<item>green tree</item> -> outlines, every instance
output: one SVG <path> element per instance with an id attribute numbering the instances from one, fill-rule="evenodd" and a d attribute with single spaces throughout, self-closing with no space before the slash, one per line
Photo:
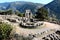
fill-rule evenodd
<path id="1" fill-rule="evenodd" d="M 36 13 L 36 18 L 40 19 L 41 20 L 49 19 L 48 18 L 48 12 L 46 8 L 42 7 L 43 8 L 39 8 Z"/>
<path id="2" fill-rule="evenodd" d="M 24 17 L 24 13 L 20 13 L 17 9 L 15 14 L 19 16 L 20 17 Z"/>
<path id="3" fill-rule="evenodd" d="M 5 12 L 9 15 L 13 14 L 11 9 L 10 9 Z"/>
<path id="4" fill-rule="evenodd" d="M 5 40 L 8 38 L 9 38 L 10 32 L 11 34 L 12 29 L 11 25 L 9 25 L 5 23 L 0 23 L 0 40 L 6 39 Z"/>

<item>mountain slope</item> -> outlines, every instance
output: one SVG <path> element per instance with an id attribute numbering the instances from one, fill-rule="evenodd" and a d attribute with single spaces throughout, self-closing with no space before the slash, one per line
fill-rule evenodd
<path id="1" fill-rule="evenodd" d="M 59 20 L 60 18 L 60 0 L 55 0 L 50 3 L 44 6 L 45 8 L 49 8 L 50 10 L 50 14 L 55 14 Z"/>
<path id="2" fill-rule="evenodd" d="M 0 10 L 4 10 L 11 9 L 15 11 L 16 10 L 20 11 L 21 12 L 25 12 L 26 9 L 29 9 L 34 13 L 36 9 L 41 7 L 45 5 L 37 3 L 27 2 L 21 1 L 17 1 L 15 2 L 10 2 L 4 3 L 0 3 Z"/>

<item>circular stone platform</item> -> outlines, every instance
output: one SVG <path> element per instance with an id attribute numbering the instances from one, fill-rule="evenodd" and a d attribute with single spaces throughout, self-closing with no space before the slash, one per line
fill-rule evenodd
<path id="1" fill-rule="evenodd" d="M 44 22 L 39 22 L 41 21 L 37 22 L 21 22 L 20 25 L 21 27 L 26 28 L 36 28 L 44 24 L 42 23 Z"/>

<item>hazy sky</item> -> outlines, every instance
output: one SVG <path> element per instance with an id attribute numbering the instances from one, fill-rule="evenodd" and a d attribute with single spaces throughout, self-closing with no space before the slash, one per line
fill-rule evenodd
<path id="1" fill-rule="evenodd" d="M 25 1 L 30 2 L 39 3 L 46 4 L 52 1 L 53 0 L 0 0 L 0 3 L 7 2 L 19 1 Z"/>

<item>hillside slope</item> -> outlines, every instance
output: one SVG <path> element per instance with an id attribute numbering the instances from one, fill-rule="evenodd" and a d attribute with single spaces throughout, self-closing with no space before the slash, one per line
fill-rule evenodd
<path id="1" fill-rule="evenodd" d="M 28 2 L 20 1 L 15 1 L 17 2 L 12 2 L 0 3 L 0 10 L 4 10 L 11 9 L 15 11 L 16 10 L 20 11 L 21 12 L 25 12 L 26 9 L 29 9 L 33 12 L 37 11 L 35 10 L 45 5 L 37 3 Z"/>
<path id="2" fill-rule="evenodd" d="M 49 8 L 50 10 L 50 14 L 55 14 L 59 20 L 60 18 L 60 0 L 55 0 L 50 3 L 44 6 L 45 8 Z"/>

